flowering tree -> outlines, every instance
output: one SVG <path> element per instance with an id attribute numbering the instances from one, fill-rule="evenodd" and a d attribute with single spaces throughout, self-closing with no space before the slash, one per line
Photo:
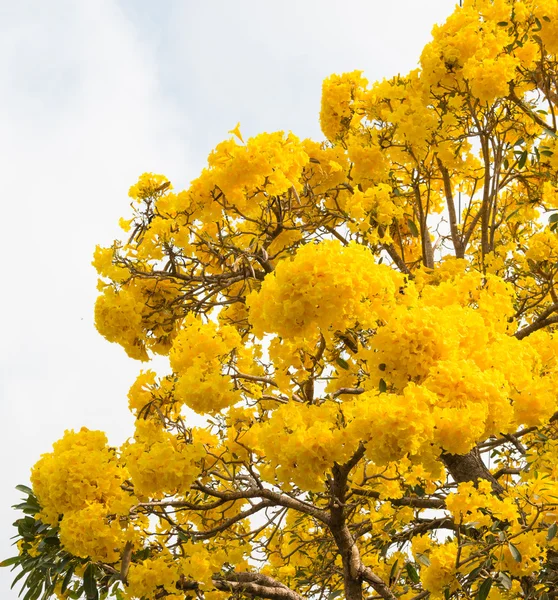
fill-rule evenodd
<path id="1" fill-rule="evenodd" d="M 319 143 L 278 132 L 243 140 L 238 128 L 210 154 L 208 166 L 186 191 L 175 192 L 163 175 L 144 174 L 130 191 L 134 213 L 121 223 L 126 239 L 95 251 L 94 263 L 100 276 L 95 316 L 99 333 L 142 362 L 155 353 L 169 357 L 169 374 L 141 371 L 127 398 L 136 419 L 134 436 L 120 448 L 110 447 L 101 431 L 69 431 L 35 464 L 17 525 L 19 556 L 6 560 L 24 584 L 25 597 L 162 599 L 256 597 L 272 600 L 395 598 L 549 598 L 558 596 L 558 397 L 558 234 L 558 62 L 558 3 L 554 0 L 469 0 L 434 31 L 415 72 L 369 85 L 360 72 L 331 76 L 324 83 L 320 118 L 326 141 Z"/>

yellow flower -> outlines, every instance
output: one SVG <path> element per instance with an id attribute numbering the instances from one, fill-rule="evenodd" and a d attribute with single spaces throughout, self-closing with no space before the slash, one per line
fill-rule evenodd
<path id="1" fill-rule="evenodd" d="M 229 133 L 237 137 L 243 144 L 244 142 L 240 130 L 240 123 L 236 123 L 238 124 L 233 129 L 228 132 Z"/>

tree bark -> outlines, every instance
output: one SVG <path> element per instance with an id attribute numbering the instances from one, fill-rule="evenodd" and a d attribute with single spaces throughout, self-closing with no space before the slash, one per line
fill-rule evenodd
<path id="1" fill-rule="evenodd" d="M 444 464 L 452 477 L 456 483 L 467 482 L 478 482 L 478 480 L 486 480 L 490 482 L 494 493 L 498 495 L 503 492 L 503 488 L 494 477 L 484 463 L 478 448 L 474 448 L 472 451 L 465 455 L 460 455 L 443 453 L 441 457 Z"/>

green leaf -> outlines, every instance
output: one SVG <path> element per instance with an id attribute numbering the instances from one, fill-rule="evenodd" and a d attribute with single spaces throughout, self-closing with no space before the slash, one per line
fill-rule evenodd
<path id="1" fill-rule="evenodd" d="M 551 224 L 557 222 L 558 222 L 558 213 L 553 213 L 549 218 L 548 222 Z"/>
<path id="2" fill-rule="evenodd" d="M 15 486 L 15 489 L 29 495 L 33 495 L 33 490 L 27 486 L 22 484 Z"/>
<path id="3" fill-rule="evenodd" d="M 82 595 L 84 590 L 83 591 L 83 586 L 80 586 L 78 589 L 69 593 L 69 597 L 73 600 L 75 600 L 79 599 Z"/>
<path id="4" fill-rule="evenodd" d="M 511 589 L 512 585 L 512 581 L 510 577 L 505 573 L 504 572 L 500 572 L 498 576 L 498 579 L 504 589 L 509 590 Z"/>
<path id="5" fill-rule="evenodd" d="M 408 219 L 407 222 L 410 231 L 412 236 L 415 237 L 419 237 L 419 232 L 417 226 L 412 219 Z"/>
<path id="6" fill-rule="evenodd" d="M 551 22 L 550 16 L 549 18 L 547 15 L 545 15 L 541 18 L 543 18 L 543 20 L 547 22 Z"/>
<path id="7" fill-rule="evenodd" d="M 4 560 L 0 563 L 0 567 L 5 567 L 19 563 L 22 557 L 18 556 L 16 556 Z"/>
<path id="8" fill-rule="evenodd" d="M 328 596 L 328 598 L 329 600 L 333 600 L 343 594 L 343 590 L 335 590 L 331 592 L 330 592 Z"/>
<path id="9" fill-rule="evenodd" d="M 506 217 L 506 222 L 508 221 L 514 216 L 522 209 L 519 208 L 515 210 Z"/>
<path id="10" fill-rule="evenodd" d="M 29 590 L 24 597 L 23 600 L 37 600 L 37 598 L 41 595 L 43 587 L 42 582 L 40 582 L 36 584 L 31 588 Z"/>
<path id="11" fill-rule="evenodd" d="M 26 575 L 27 571 L 23 570 L 19 572 L 19 573 L 14 579 L 10 587 L 10 589 L 13 589 L 19 580 Z"/>
<path id="12" fill-rule="evenodd" d="M 528 155 L 527 150 L 524 150 L 521 154 L 518 164 L 518 168 L 522 169 L 525 165 L 526 164 Z"/>
<path id="13" fill-rule="evenodd" d="M 390 571 L 389 579 L 390 585 L 395 581 L 395 577 L 397 573 L 398 562 L 398 558 L 393 564 Z"/>
<path id="14" fill-rule="evenodd" d="M 551 541 L 556 535 L 558 531 L 558 527 L 556 523 L 554 523 L 549 527 L 547 535 L 547 541 Z"/>
<path id="15" fill-rule="evenodd" d="M 511 554 L 515 561 L 517 562 L 521 562 L 522 558 L 521 554 L 517 547 L 512 543 L 508 541 L 508 546 Z"/>
<path id="16" fill-rule="evenodd" d="M 71 581 L 74 571 L 74 565 L 70 565 L 69 569 L 68 570 L 65 575 L 61 585 L 61 593 L 64 594 L 68 587 Z"/>
<path id="17" fill-rule="evenodd" d="M 346 370 L 348 370 L 349 369 L 349 365 L 347 361 L 344 359 L 340 357 L 339 356 L 336 360 L 337 365 Z"/>
<path id="18" fill-rule="evenodd" d="M 191 536 L 190 536 L 182 530 L 178 530 L 177 533 L 178 538 L 183 541 L 186 542 L 192 541 L 191 540 Z"/>
<path id="19" fill-rule="evenodd" d="M 410 563 L 406 563 L 406 570 L 410 580 L 414 583 L 419 583 L 420 581 L 420 577 L 417 571 L 414 566 Z"/>
<path id="20" fill-rule="evenodd" d="M 380 393 L 385 393 L 387 390 L 387 385 L 384 379 L 381 378 L 379 381 L 379 389 Z"/>
<path id="21" fill-rule="evenodd" d="M 32 501 L 33 500 L 31 500 L 13 506 L 14 509 L 19 510 L 25 511 L 30 510 L 34 514 L 40 511 L 40 506 Z"/>
<path id="22" fill-rule="evenodd" d="M 547 592 L 544 592 L 540 595 L 539 600 L 549 600 L 549 596 Z"/>
<path id="23" fill-rule="evenodd" d="M 508 22 L 506 21 L 501 21 L 496 24 L 499 26 L 500 26 L 504 27 L 508 25 Z"/>
<path id="24" fill-rule="evenodd" d="M 470 586 L 472 582 L 473 582 L 477 579 L 480 572 L 484 570 L 484 566 L 482 565 L 475 568 L 467 575 L 466 579 L 468 582 L 467 586 L 468 585 Z"/>
<path id="25" fill-rule="evenodd" d="M 427 567 L 431 565 L 431 562 L 429 558 L 425 554 L 417 553 L 417 561 L 421 563 L 423 565 Z"/>
<path id="26" fill-rule="evenodd" d="M 515 146 L 522 145 L 524 142 L 525 141 L 524 138 L 519 138 L 513 145 Z"/>
<path id="27" fill-rule="evenodd" d="M 493 580 L 490 578 L 485 580 L 479 588 L 477 594 L 477 600 L 486 600 L 492 586 Z"/>
<path id="28" fill-rule="evenodd" d="M 423 497 L 426 495 L 426 491 L 425 490 L 421 485 L 417 484 L 412 489 L 412 493 L 419 497 Z"/>
<path id="29" fill-rule="evenodd" d="M 84 573 L 83 580 L 83 585 L 86 596 L 88 600 L 98 600 L 98 593 L 97 586 L 95 578 L 95 568 L 93 564 L 89 563 Z"/>

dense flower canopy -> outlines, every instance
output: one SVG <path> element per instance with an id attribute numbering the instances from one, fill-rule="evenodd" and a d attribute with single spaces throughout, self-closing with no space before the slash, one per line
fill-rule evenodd
<path id="1" fill-rule="evenodd" d="M 5 562 L 22 568 L 28 599 L 117 597 L 131 600 L 246 597 L 289 600 L 379 597 L 389 600 L 551 598 L 558 588 L 558 291 L 555 280 L 558 273 L 558 3 L 554 0 L 466 0 L 433 34 L 413 72 L 369 85 L 360 71 L 331 76 L 324 81 L 320 118 L 325 141 L 301 140 L 291 133 L 265 133 L 244 141 L 238 126 L 210 154 L 207 167 L 185 191 L 176 191 L 164 176 L 145 172 L 130 190 L 133 212 L 121 220 L 123 240 L 95 250 L 94 263 L 100 277 L 95 314 L 98 331 L 134 359 L 148 362 L 155 353 L 169 357 L 168 373 L 142 370 L 129 392 L 129 406 L 136 418 L 135 434 L 120 448 L 110 447 L 102 431 L 70 431 L 34 466 L 18 526 L 18 556 Z"/>

